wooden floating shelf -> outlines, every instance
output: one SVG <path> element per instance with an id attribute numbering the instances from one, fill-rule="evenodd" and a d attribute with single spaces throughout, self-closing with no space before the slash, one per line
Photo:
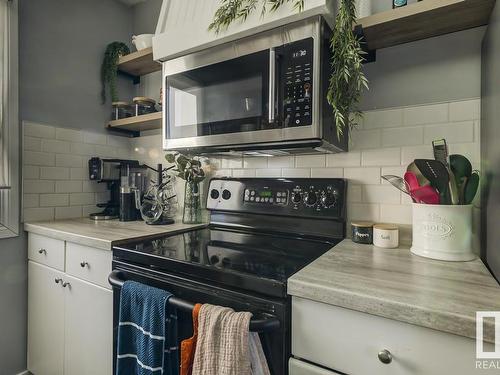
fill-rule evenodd
<path id="1" fill-rule="evenodd" d="M 138 77 L 161 70 L 162 68 L 161 64 L 153 60 L 153 55 L 152 48 L 148 48 L 135 52 L 131 53 L 127 55 L 120 57 L 118 64 L 118 69 L 119 71 L 135 77 Z"/>
<path id="2" fill-rule="evenodd" d="M 108 125 L 109 129 L 124 131 L 138 132 L 143 131 L 158 129 L 160 129 L 162 125 L 162 112 L 157 112 L 153 113 L 139 116 L 135 116 L 117 120 L 110 121 Z"/>
<path id="3" fill-rule="evenodd" d="M 375 50 L 414 41 L 472 28 L 488 24 L 495 0 L 423 0 L 423 1 L 399 8 L 375 14 L 358 20 L 358 24 L 362 25 L 365 38 L 369 49 Z"/>

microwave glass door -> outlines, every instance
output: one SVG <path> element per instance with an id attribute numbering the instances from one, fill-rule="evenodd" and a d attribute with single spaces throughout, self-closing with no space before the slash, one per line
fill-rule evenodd
<path id="1" fill-rule="evenodd" d="M 167 113 L 167 135 L 169 139 L 173 139 L 246 132 L 276 128 L 280 122 L 269 123 L 269 102 L 270 50 L 260 52 L 166 77 Z"/>

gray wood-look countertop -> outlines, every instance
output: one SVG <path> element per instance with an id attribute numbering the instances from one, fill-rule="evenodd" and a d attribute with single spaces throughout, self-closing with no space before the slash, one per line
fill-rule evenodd
<path id="1" fill-rule="evenodd" d="M 500 311 L 500 287 L 480 259 L 469 262 L 448 262 L 432 260 L 413 255 L 408 248 L 390 249 L 383 249 L 368 245 L 361 245 L 345 240 L 290 278 L 288 282 L 288 294 L 412 324 L 471 338 L 475 338 L 476 326 L 476 311 Z M 484 330 L 485 341 L 494 342 L 494 321 L 485 319 Z"/>
<path id="2" fill-rule="evenodd" d="M 96 221 L 85 218 L 80 218 L 76 219 L 72 219 L 42 222 L 24 223 L 24 229 L 29 232 L 49 237 L 76 243 L 87 246 L 101 249 L 110 250 L 114 244 L 125 240 L 142 238 L 165 234 L 172 234 L 199 227 L 201 228 L 207 225 L 191 225 L 179 223 L 175 223 L 171 225 L 147 225 L 143 221 L 125 222 L 121 222 L 118 220 Z"/>

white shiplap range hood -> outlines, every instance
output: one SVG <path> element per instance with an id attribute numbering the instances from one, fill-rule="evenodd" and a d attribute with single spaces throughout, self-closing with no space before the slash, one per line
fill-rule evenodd
<path id="1" fill-rule="evenodd" d="M 318 15 L 324 15 L 328 22 L 334 12 L 336 0 L 305 0 L 304 9 L 301 13 L 293 9 L 293 2 L 283 6 L 276 11 L 261 17 L 261 5 L 257 6 L 256 11 L 244 22 L 237 21 L 226 31 L 217 34 L 208 30 L 216 11 L 221 4 L 221 0 L 164 0 L 161 10 L 155 36 L 153 40 L 153 49 L 154 59 L 158 61 L 166 61 L 187 54 L 232 41 L 303 19 Z"/>

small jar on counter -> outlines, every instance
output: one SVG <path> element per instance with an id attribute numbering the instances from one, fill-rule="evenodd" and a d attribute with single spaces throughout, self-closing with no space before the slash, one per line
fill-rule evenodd
<path id="1" fill-rule="evenodd" d="M 365 244 L 373 244 L 373 222 L 351 222 L 352 234 L 352 241 L 356 243 Z"/>
<path id="2" fill-rule="evenodd" d="M 113 102 L 112 105 L 112 113 L 111 120 L 117 120 L 129 117 L 131 117 L 131 108 L 130 104 L 126 102 L 119 101 L 117 102 Z"/>
<path id="3" fill-rule="evenodd" d="M 378 247 L 385 248 L 397 248 L 399 245 L 399 229 L 397 225 L 389 224 L 375 224 L 373 228 L 373 244 Z"/>
<path id="4" fill-rule="evenodd" d="M 138 116 L 156 112 L 156 107 L 155 109 L 156 102 L 155 100 L 147 97 L 137 97 L 133 98 L 133 100 L 134 104 L 135 116 Z"/>

